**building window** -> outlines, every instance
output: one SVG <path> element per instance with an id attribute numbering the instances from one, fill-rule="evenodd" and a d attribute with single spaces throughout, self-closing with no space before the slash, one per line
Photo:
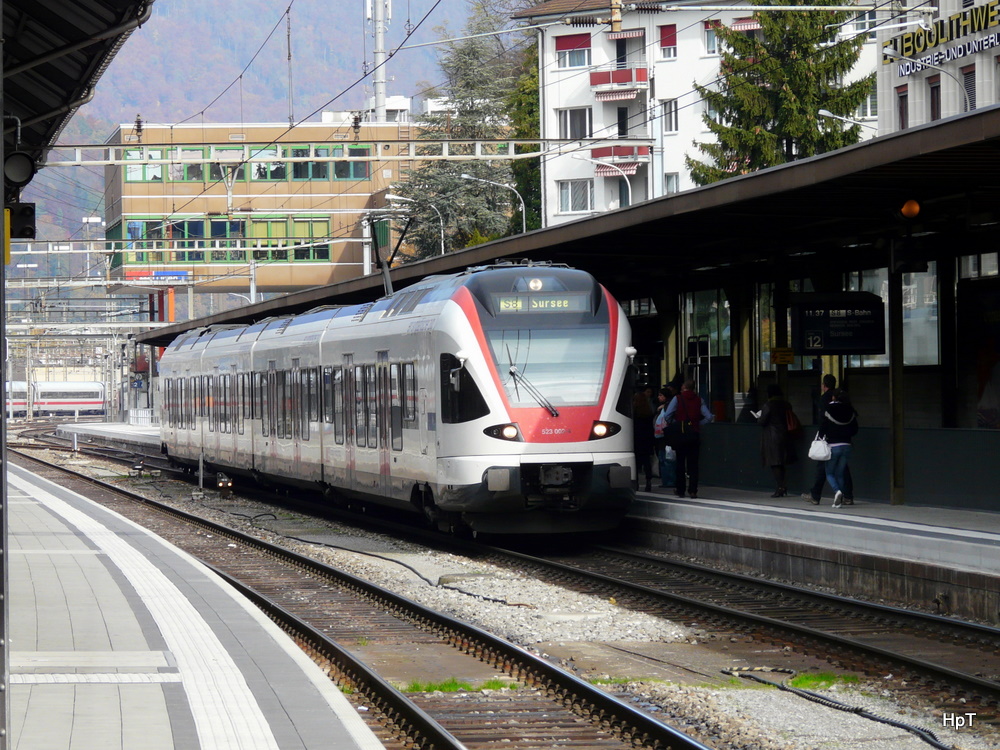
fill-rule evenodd
<path id="1" fill-rule="evenodd" d="M 628 107 L 617 107 L 617 129 L 619 138 L 628 138 L 629 134 L 629 111 Z"/>
<path id="2" fill-rule="evenodd" d="M 677 58 L 676 34 L 676 24 L 659 26 L 660 34 L 660 59 L 665 60 L 673 60 Z"/>
<path id="3" fill-rule="evenodd" d="M 576 108 L 559 110 L 559 138 L 563 140 L 576 140 L 590 138 L 592 134 L 592 112 L 590 108 Z"/>
<path id="4" fill-rule="evenodd" d="M 330 257 L 330 219 L 296 218 L 292 220 L 293 235 L 295 239 L 294 260 L 301 261 L 313 260 L 318 261 L 328 261 Z"/>
<path id="5" fill-rule="evenodd" d="M 930 261 L 926 272 L 904 273 L 902 280 L 903 330 L 903 358 L 905 366 L 940 364 L 939 348 L 938 283 L 935 261 Z M 849 291 L 866 291 L 881 296 L 884 300 L 888 299 L 888 271 L 885 267 L 849 274 Z M 884 367 L 889 365 L 889 358 L 887 353 L 876 355 L 852 355 L 849 360 L 852 367 Z M 886 310 L 886 324 L 888 327 L 888 304 Z"/>
<path id="6" fill-rule="evenodd" d="M 975 65 L 961 68 L 961 70 L 966 101 L 965 103 L 966 109 L 963 111 L 972 111 L 976 109 L 976 94 Z"/>
<path id="7" fill-rule="evenodd" d="M 565 68 L 584 67 L 591 65 L 591 36 L 587 34 L 575 34 L 556 37 L 557 68 Z"/>
<path id="8" fill-rule="evenodd" d="M 251 157 L 261 160 L 252 163 L 251 168 L 252 179 L 260 181 L 284 181 L 287 176 L 287 163 L 278 160 L 280 156 L 280 148 L 276 146 L 268 146 L 257 149 L 251 149 Z"/>
<path id="9" fill-rule="evenodd" d="M 235 181 L 244 181 L 246 177 L 246 170 L 243 162 L 243 147 L 216 147 L 211 150 L 211 157 L 219 160 L 209 163 L 209 178 L 213 181 L 227 180 L 232 177 Z"/>
<path id="10" fill-rule="evenodd" d="M 668 195 L 680 192 L 679 181 L 679 173 L 666 173 L 664 176 L 664 193 Z"/>
<path id="11" fill-rule="evenodd" d="M 876 119 L 878 115 L 877 96 L 877 86 L 873 85 L 872 89 L 869 95 L 859 106 L 856 112 L 856 119 L 862 120 L 867 119 Z"/>
<path id="12" fill-rule="evenodd" d="M 370 178 L 370 163 L 366 161 L 334 161 L 334 180 L 362 180 Z M 365 157 L 371 154 L 371 146 L 347 146 L 346 157 Z M 345 157 L 345 146 L 339 145 L 333 147 L 331 155 L 335 157 Z"/>
<path id="13" fill-rule="evenodd" d="M 721 116 L 718 110 L 716 110 L 713 103 L 708 100 L 703 100 L 704 112 L 706 117 L 710 120 L 717 123 L 721 123 Z"/>
<path id="14" fill-rule="evenodd" d="M 929 121 L 935 121 L 941 119 L 942 115 L 941 108 L 941 88 L 940 75 L 927 77 L 929 110 Z"/>
<path id="15" fill-rule="evenodd" d="M 908 86 L 904 85 L 896 88 L 897 106 L 897 117 L 898 129 L 902 130 L 908 128 Z"/>
<path id="16" fill-rule="evenodd" d="M 205 164 L 200 161 L 204 159 L 204 149 L 198 148 L 182 147 L 171 152 L 170 157 L 179 159 L 181 163 L 170 163 L 168 171 L 170 181 L 188 181 L 203 182 Z M 200 163 L 182 163 L 186 159 L 197 159 Z"/>
<path id="17" fill-rule="evenodd" d="M 855 19 L 854 26 L 856 33 L 860 35 L 867 33 L 866 41 L 874 41 L 876 38 L 876 31 L 877 23 L 875 10 L 860 13 Z"/>
<path id="18" fill-rule="evenodd" d="M 584 212 L 593 211 L 593 180 L 584 179 L 580 180 L 558 181 L 559 203 L 560 213 Z"/>
<path id="19" fill-rule="evenodd" d="M 716 30 L 722 22 L 714 20 L 704 22 L 704 29 L 705 49 L 706 55 L 714 56 L 719 54 L 718 49 L 718 39 Z"/>
<path id="20" fill-rule="evenodd" d="M 683 329 L 687 337 L 696 337 L 709 342 L 709 356 L 727 356 L 731 353 L 730 320 L 730 305 L 723 289 L 711 289 L 684 294 L 683 303 Z"/>
<path id="21" fill-rule="evenodd" d="M 329 176 L 329 162 L 323 161 L 315 162 L 295 162 L 291 163 L 293 180 L 326 180 Z M 309 146 L 298 146 L 288 149 L 288 156 L 295 158 L 306 158 L 312 156 L 327 157 L 331 154 L 328 147 L 317 147 L 311 151 Z"/>
<path id="22" fill-rule="evenodd" d="M 667 100 L 662 102 L 661 106 L 662 112 L 662 128 L 664 134 L 673 133 L 677 133 L 679 129 L 678 120 L 678 105 L 677 100 Z"/>
<path id="23" fill-rule="evenodd" d="M 125 182 L 163 181 L 163 164 L 155 164 L 139 163 L 134 165 L 128 164 L 125 168 Z M 125 151 L 125 159 L 143 162 L 147 159 L 163 159 L 163 152 L 159 150 L 148 150 L 144 152 L 140 149 Z"/>

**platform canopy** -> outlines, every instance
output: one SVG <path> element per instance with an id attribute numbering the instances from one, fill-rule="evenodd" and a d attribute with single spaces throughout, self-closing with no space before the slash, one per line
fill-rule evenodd
<path id="1" fill-rule="evenodd" d="M 661 290 L 668 293 L 725 287 L 728 283 L 810 277 L 818 280 L 851 270 L 888 266 L 890 245 L 908 236 L 909 253 L 931 259 L 997 251 L 1000 222 L 1000 107 L 994 106 L 877 138 L 847 148 L 546 229 L 531 232 L 392 269 L 396 291 L 430 274 L 447 273 L 508 258 L 565 263 L 591 272 L 620 299 L 651 297 Z M 140 342 L 165 346 L 177 334 L 198 325 L 245 322 L 263 317 L 300 312 L 324 304 L 353 303 L 374 299 L 384 292 L 379 273 L 362 278 L 307 290 L 207 318 L 169 326 L 137 336 Z M 918 218 L 904 221 L 899 210 L 910 199 L 920 202 Z"/>
<path id="2" fill-rule="evenodd" d="M 25 155 L 40 164 L 76 110 L 93 98 L 96 84 L 132 31 L 150 18 L 153 0 L 3 0 L 3 75 L 4 155 L 7 160 L 14 153 Z M 5 201 L 15 200 L 22 185 L 13 184 L 5 170 Z M 24 174 L 22 164 L 16 164 L 16 175 Z M 12 161 L 9 170 L 15 171 Z"/>

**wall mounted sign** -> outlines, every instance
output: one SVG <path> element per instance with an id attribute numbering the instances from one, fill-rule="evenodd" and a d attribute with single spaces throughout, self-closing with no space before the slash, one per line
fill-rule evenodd
<path id="1" fill-rule="evenodd" d="M 792 329 L 792 347 L 798 355 L 884 354 L 886 350 L 885 343 L 885 307 L 881 296 L 866 292 L 845 292 L 828 294 L 790 294 L 790 302 Z"/>

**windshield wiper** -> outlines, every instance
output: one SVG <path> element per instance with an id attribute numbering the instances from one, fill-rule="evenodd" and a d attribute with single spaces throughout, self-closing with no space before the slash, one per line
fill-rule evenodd
<path id="1" fill-rule="evenodd" d="M 522 374 L 517 369 L 516 365 L 510 363 L 509 370 L 509 374 L 513 377 L 515 385 L 515 392 L 519 382 L 524 386 L 526 390 L 536 401 L 540 405 L 547 410 L 552 417 L 558 417 L 559 413 L 551 402 Z"/>

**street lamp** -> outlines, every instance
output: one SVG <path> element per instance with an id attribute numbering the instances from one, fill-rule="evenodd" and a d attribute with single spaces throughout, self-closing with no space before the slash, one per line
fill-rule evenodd
<path id="1" fill-rule="evenodd" d="M 510 190 L 516 194 L 520 202 L 522 211 L 522 234 L 526 233 L 526 212 L 525 203 L 520 193 L 512 186 L 476 177 L 465 173 L 459 175 L 463 179 L 481 182 Z"/>
<path id="2" fill-rule="evenodd" d="M 599 165 L 610 167 L 620 172 L 623 177 L 627 190 L 627 199 L 629 207 L 632 203 L 632 192 L 630 183 L 626 172 L 616 165 L 611 163 L 605 162 L 578 154 L 573 154 L 571 158 L 587 161 Z"/>
<path id="3" fill-rule="evenodd" d="M 439 218 L 440 230 L 440 251 L 443 256 L 445 254 L 444 233 L 444 227 L 443 218 L 440 212 L 433 204 L 427 203 L 427 205 L 433 209 Z M 414 203 L 419 203 L 416 200 L 391 194 L 386 194 L 385 196 L 386 200 L 393 201 L 398 201 Z"/>
<path id="4" fill-rule="evenodd" d="M 821 109 L 816 113 L 821 117 L 830 118 L 840 120 L 850 124 L 877 130 L 877 127 L 871 125 L 834 114 L 828 110 Z"/>
<path id="5" fill-rule="evenodd" d="M 970 97 L 963 84 L 954 73 L 940 66 L 903 55 L 891 47 L 883 47 L 883 54 L 892 59 L 908 61 L 924 67 L 936 70 L 944 73 L 953 79 L 962 93 L 965 101 L 965 111 L 968 112 L 972 111 Z"/>

